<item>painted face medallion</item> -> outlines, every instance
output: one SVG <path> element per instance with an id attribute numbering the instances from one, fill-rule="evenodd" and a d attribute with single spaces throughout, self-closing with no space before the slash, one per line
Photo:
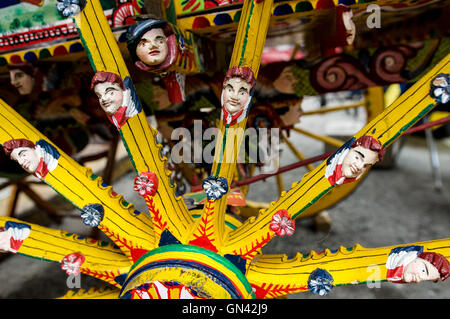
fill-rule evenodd
<path id="1" fill-rule="evenodd" d="M 432 281 L 440 279 L 440 274 L 436 267 L 426 260 L 421 258 L 417 258 L 409 263 L 405 268 L 403 274 L 403 281 L 407 283 L 418 283 L 424 281 L 430 280 Z"/>
<path id="2" fill-rule="evenodd" d="M 144 63 L 150 66 L 158 65 L 164 62 L 168 55 L 169 50 L 168 48 L 167 39 L 162 29 L 160 28 L 156 28 L 148 31 L 142 36 L 138 45 L 136 49 L 136 54 L 139 59 Z"/>
<path id="3" fill-rule="evenodd" d="M 233 115 L 242 110 L 245 106 L 249 100 L 250 96 L 251 85 L 239 77 L 233 77 L 228 80 L 224 83 L 223 92 L 223 102 L 225 110 L 230 114 Z"/>
<path id="4" fill-rule="evenodd" d="M 342 14 L 342 17 L 345 28 L 347 32 L 347 36 L 346 40 L 348 45 L 350 45 L 354 42 L 356 34 L 356 28 L 355 24 L 352 19 L 353 17 L 353 12 L 351 11 L 347 11 Z"/>
<path id="5" fill-rule="evenodd" d="M 375 164 L 378 160 L 378 153 L 362 146 L 357 146 L 350 149 L 348 153 L 345 157 L 342 163 L 342 172 L 344 177 L 349 178 L 354 178 L 362 174 L 370 166 Z"/>
<path id="6" fill-rule="evenodd" d="M 18 147 L 11 152 L 11 158 L 16 161 L 21 165 L 24 170 L 31 174 L 33 174 L 36 170 L 38 166 L 40 161 L 40 157 L 36 149 L 28 147 Z"/>
<path id="7" fill-rule="evenodd" d="M 297 83 L 297 79 L 294 75 L 292 71 L 292 68 L 288 66 L 289 67 L 285 67 L 279 76 L 273 83 L 274 88 L 278 91 L 282 93 L 289 94 L 294 94 L 295 92 L 295 87 Z"/>
<path id="8" fill-rule="evenodd" d="M 99 100 L 100 105 L 105 112 L 109 115 L 113 115 L 121 107 L 123 98 L 123 91 L 120 85 L 116 83 L 108 82 L 102 82 L 104 83 L 99 83 L 95 85 L 94 91 L 97 96 Z"/>
<path id="9" fill-rule="evenodd" d="M 10 70 L 10 79 L 11 83 L 18 91 L 20 95 L 26 95 L 30 94 L 33 90 L 35 82 L 34 78 L 26 73 L 19 69 L 14 69 L 16 70 Z"/>

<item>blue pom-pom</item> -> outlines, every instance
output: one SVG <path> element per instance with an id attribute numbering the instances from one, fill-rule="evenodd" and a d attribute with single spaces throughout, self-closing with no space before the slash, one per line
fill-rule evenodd
<path id="1" fill-rule="evenodd" d="M 228 192 L 228 185 L 227 180 L 223 177 L 208 176 L 202 183 L 202 188 L 205 190 L 208 200 L 217 200 L 221 198 L 222 196 Z"/>
<path id="2" fill-rule="evenodd" d="M 88 226 L 94 227 L 98 227 L 103 219 L 104 215 L 104 209 L 102 205 L 98 204 L 88 204 L 90 205 L 85 205 L 82 210 L 81 217 L 84 224 Z"/>
<path id="3" fill-rule="evenodd" d="M 311 273 L 308 279 L 308 288 L 312 293 L 317 294 L 321 296 L 325 296 L 326 295 L 330 292 L 333 287 L 333 282 L 334 282 L 333 278 L 329 272 L 323 269 L 319 268 L 318 268 L 311 272 Z"/>

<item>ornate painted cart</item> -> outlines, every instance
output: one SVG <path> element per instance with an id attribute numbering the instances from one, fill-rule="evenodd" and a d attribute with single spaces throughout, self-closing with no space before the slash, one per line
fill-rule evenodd
<path id="1" fill-rule="evenodd" d="M 189 209 L 182 197 L 178 196 L 154 129 L 149 124 L 120 49 L 121 42 L 127 41 L 133 61 L 140 67 L 133 51 L 152 28 L 146 29 L 149 20 L 139 21 L 125 33 L 115 37 L 98 0 L 86 1 L 58 1 L 58 9 L 74 21 L 83 45 L 95 74 L 91 86 L 101 100 L 113 88 L 120 97 L 121 117 L 106 110 L 112 103 L 102 105 L 117 129 L 136 172 L 135 188 L 147 203 L 149 214 L 137 211 L 90 169 L 79 165 L 25 120 L 5 102 L 1 103 L 0 140 L 6 153 L 19 162 L 21 152 L 34 152 L 39 160 L 38 168 L 31 172 L 55 190 L 81 212 L 81 218 L 85 224 L 99 229 L 111 239 L 115 245 L 106 243 L 10 218 L 0 218 L 4 230 L 0 233 L 3 250 L 59 263 L 69 275 L 87 274 L 105 281 L 116 288 L 97 291 L 70 292 L 64 297 L 133 298 L 272 298 L 309 290 L 324 296 L 334 286 L 364 283 L 368 281 L 367 268 L 376 265 L 381 269 L 380 281 L 405 282 L 446 279 L 449 275 L 449 239 L 438 240 L 377 248 L 352 247 L 288 258 L 284 255 L 264 255 L 260 251 L 273 237 L 291 235 L 295 230 L 295 219 L 313 214 L 314 207 L 327 194 L 326 206 L 332 204 L 331 193 L 339 200 L 367 173 L 371 166 L 382 159 L 386 149 L 422 117 L 448 98 L 449 55 L 445 48 L 440 61 L 428 67 L 417 81 L 387 108 L 383 108 L 358 132 L 321 163 L 301 178 L 268 207 L 242 223 L 227 212 L 227 198 L 236 175 L 239 146 L 243 141 L 253 94 L 260 71 L 260 65 L 267 34 L 281 35 L 283 28 L 292 32 L 313 23 L 329 22 L 330 16 L 343 18 L 335 3 L 252 1 L 230 4 L 226 7 L 214 6 L 215 2 L 201 1 L 178 2 L 163 2 L 163 12 L 166 22 L 155 19 L 149 25 L 162 31 L 169 24 L 173 33 L 163 34 L 176 45 L 168 51 L 175 54 L 170 63 L 161 68 L 141 64 L 144 71 L 161 75 L 172 102 L 184 101 L 184 84 L 189 75 L 208 71 L 208 50 L 199 47 L 198 35 L 228 37 L 234 42 L 225 78 L 218 81 L 223 98 L 212 168 L 201 184 L 207 198 L 201 208 Z M 330 87 L 344 74 L 329 70 L 332 75 L 317 81 L 309 89 L 318 92 L 358 89 L 377 86 L 377 81 L 359 73 L 360 84 L 356 85 L 353 77 L 356 67 L 346 57 L 328 53 L 343 45 L 324 38 L 320 55 L 325 56 L 315 67 L 319 75 L 333 57 L 333 68 L 340 63 L 354 67 L 343 87 Z M 3 55 L 4 63 L 12 64 L 40 57 L 42 49 L 34 51 L 7 53 Z M 347 155 L 356 153 L 363 157 L 365 166 L 347 176 L 344 167 Z M 227 90 L 241 91 L 240 103 L 229 102 Z M 350 4 L 351 11 L 364 13 L 367 3 Z M 421 53 L 434 52 L 441 45 L 437 41 Z M 391 83 L 406 81 L 412 78 L 393 76 Z M 428 272 L 428 277 L 416 273 L 419 265 Z M 63 46 L 68 53 L 74 47 L 67 40 Z M 428 5 L 445 7 L 439 0 Z M 242 108 L 236 112 L 230 110 L 231 105 Z M 414 8 L 411 2 L 398 7 Z M 213 56 L 220 56 L 220 46 Z M 390 83 L 387 79 L 380 79 L 383 84 Z M 216 67 L 222 68 L 218 57 Z M 407 48 L 396 48 L 402 53 Z"/>

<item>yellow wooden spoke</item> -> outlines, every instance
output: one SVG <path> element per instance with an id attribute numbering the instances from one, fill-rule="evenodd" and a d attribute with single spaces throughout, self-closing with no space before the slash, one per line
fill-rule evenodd
<path id="1" fill-rule="evenodd" d="M 254 0 L 249 0 L 244 3 L 241 18 L 239 24 L 232 56 L 230 64 L 230 68 L 234 66 L 245 67 L 250 67 L 256 79 L 258 72 L 262 53 L 268 28 L 268 24 L 270 19 L 273 0 L 266 0 L 258 4 Z M 235 174 L 239 148 L 244 136 L 244 131 L 246 128 L 247 117 L 239 123 L 230 126 L 224 124 L 222 120 L 219 126 L 220 134 L 216 144 L 214 162 L 212 170 L 212 175 L 221 178 L 225 178 L 230 186 Z M 200 240 L 207 241 L 220 252 L 225 232 L 224 227 L 227 199 L 226 193 L 223 197 L 215 201 L 207 200 L 202 215 L 193 232 L 189 240 Z"/>
<path id="2" fill-rule="evenodd" d="M 93 68 L 98 71 L 105 71 L 115 73 L 124 78 L 129 75 L 129 73 L 118 46 L 105 17 L 99 1 L 95 0 L 88 0 L 85 8 L 77 15 L 73 17 L 73 19 L 79 31 L 80 36 L 84 45 Z"/>
<path id="3" fill-rule="evenodd" d="M 120 287 L 114 278 L 128 271 L 131 266 L 131 262 L 123 252 L 118 248 L 111 244 L 69 233 L 61 230 L 53 229 L 33 224 L 27 223 L 17 219 L 5 217 L 0 217 L 0 227 L 11 228 L 12 237 L 19 242 L 14 247 L 17 253 L 31 257 L 60 263 L 65 256 L 74 253 L 80 253 L 84 256 L 85 260 L 80 266 L 80 272 L 101 279 L 109 283 Z M 13 230 L 23 229 L 23 227 L 29 228 L 29 234 L 16 235 Z"/>
<path id="4" fill-rule="evenodd" d="M 329 191 L 321 198 L 304 210 L 301 214 L 297 215 L 296 219 L 301 219 L 310 217 L 328 208 L 335 203 L 337 203 L 351 194 L 366 177 L 369 172 L 370 171 L 366 171 L 360 178 L 355 181 L 351 183 L 346 183 L 333 188 Z"/>
<path id="5" fill-rule="evenodd" d="M 254 289 L 266 298 L 271 298 L 293 293 L 308 291 L 308 280 L 311 273 L 318 268 L 326 270 L 332 276 L 335 286 L 371 283 L 386 281 L 386 262 L 391 251 L 394 247 L 411 246 L 423 246 L 423 251 L 439 253 L 448 259 L 450 255 L 450 239 L 437 240 L 414 243 L 405 245 L 376 248 L 365 248 L 358 244 L 350 248 L 340 247 L 336 252 L 332 252 L 328 249 L 319 253 L 312 251 L 306 256 L 298 254 L 290 260 L 286 255 L 259 255 L 250 265 L 247 273 L 247 277 Z"/>
<path id="6" fill-rule="evenodd" d="M 230 66 L 243 66 L 250 67 L 254 74 L 255 78 L 257 78 L 261 59 L 271 15 L 272 14 L 271 10 L 273 5 L 273 1 L 265 1 L 258 3 L 255 1 L 245 1 L 242 11 L 231 59 Z"/>
<path id="7" fill-rule="evenodd" d="M 86 205 L 99 204 L 103 207 L 104 216 L 98 228 L 107 231 L 107 235 L 120 246 L 131 260 L 131 253 L 132 249 L 151 249 L 155 247 L 155 241 L 153 227 L 151 220 L 148 216 L 135 210 L 133 205 L 125 202 L 122 195 L 114 194 L 111 186 L 102 184 L 102 178 L 95 176 L 90 168 L 83 167 L 77 163 L 54 145 L 44 136 L 34 129 L 30 128 L 30 124 L 1 99 L 0 101 L 0 112 L 3 118 L 0 122 L 0 143 L 3 144 L 7 141 L 14 139 L 26 139 L 36 144 L 38 140 L 43 140 L 54 147 L 61 155 L 57 161 L 57 166 L 44 177 L 43 181 L 49 185 L 57 192 L 81 211 Z M 122 242 L 125 237 L 129 240 L 126 244 Z"/>
<path id="8" fill-rule="evenodd" d="M 128 119 L 126 123 L 118 129 L 129 155 L 130 159 L 138 174 L 145 172 L 153 172 L 158 176 L 159 182 L 158 193 L 153 197 L 150 209 L 161 213 L 162 223 L 178 238 L 184 238 L 186 230 L 191 229 L 192 219 L 182 198 L 175 195 L 175 186 L 170 179 L 170 172 L 165 169 L 166 161 L 160 155 L 161 146 L 157 144 L 156 139 L 157 132 L 149 126 L 144 112 L 141 108 L 137 114 Z M 94 70 L 111 72 L 119 75 L 123 79 L 129 77 L 129 73 L 116 41 L 114 37 L 98 0 L 90 0 L 82 12 L 74 17 L 75 21 Z"/>

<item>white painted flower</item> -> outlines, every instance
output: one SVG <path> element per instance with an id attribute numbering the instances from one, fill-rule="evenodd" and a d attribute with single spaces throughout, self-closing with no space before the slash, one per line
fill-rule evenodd
<path id="1" fill-rule="evenodd" d="M 142 172 L 140 175 L 135 177 L 134 182 L 134 190 L 138 192 L 140 196 L 154 196 L 156 193 L 158 186 L 158 180 L 157 175 L 151 172 Z"/>

